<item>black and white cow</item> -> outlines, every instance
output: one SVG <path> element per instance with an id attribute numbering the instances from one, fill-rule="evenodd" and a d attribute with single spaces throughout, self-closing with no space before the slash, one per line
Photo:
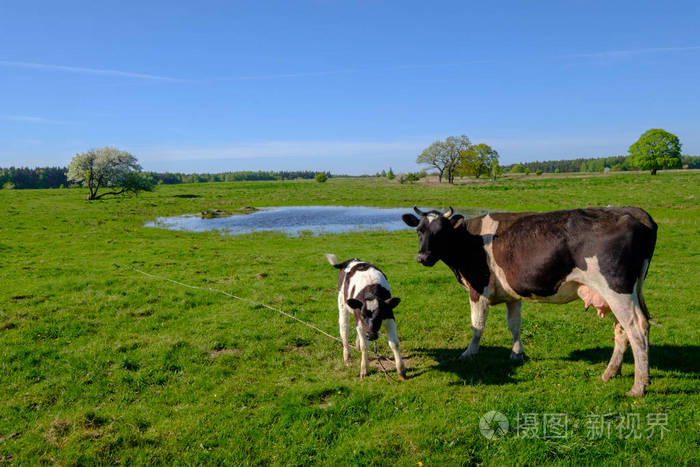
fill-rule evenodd
<path id="1" fill-rule="evenodd" d="M 460 358 L 473 357 L 477 352 L 490 305 L 506 303 L 508 324 L 513 340 L 511 359 L 519 361 L 523 360 L 523 349 L 520 337 L 522 300 L 560 304 L 582 298 L 586 307 L 595 306 L 602 317 L 611 310 L 614 317 L 615 344 L 612 357 L 602 377 L 604 381 L 619 374 L 628 341 L 633 349 L 635 365 L 634 385 L 627 395 L 641 396 L 650 381 L 648 361 L 649 341 L 649 315 L 641 292 L 655 245 L 658 227 L 647 212 L 635 207 L 615 208 L 611 207 L 554 211 L 545 213 L 494 213 L 470 219 L 454 214 L 451 207 L 444 213 L 436 211 L 424 212 L 414 208 L 419 217 L 406 213 L 402 218 L 406 224 L 417 229 L 419 240 L 418 262 L 431 267 L 440 259 L 453 271 L 457 279 L 469 292 L 473 335 L 469 345 Z"/>
<path id="2" fill-rule="evenodd" d="M 348 340 L 349 320 L 350 313 L 354 316 L 357 335 L 356 345 L 361 354 L 361 367 L 360 378 L 367 377 L 368 355 L 368 341 L 375 341 L 378 337 L 378 332 L 383 322 L 387 332 L 389 345 L 394 355 L 394 360 L 399 379 L 405 379 L 405 367 L 401 356 L 393 311 L 400 301 L 399 297 L 392 297 L 387 278 L 376 266 L 358 259 L 351 259 L 339 264 L 335 255 L 326 254 L 329 263 L 339 270 L 338 281 L 338 302 L 340 335 L 343 347 L 343 357 L 346 364 L 350 364 L 350 348 Z"/>

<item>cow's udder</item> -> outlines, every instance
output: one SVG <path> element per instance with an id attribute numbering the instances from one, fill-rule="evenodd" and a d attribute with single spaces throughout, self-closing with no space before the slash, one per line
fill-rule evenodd
<path id="1" fill-rule="evenodd" d="M 607 303 L 602 297 L 587 286 L 583 285 L 578 287 L 577 292 L 578 296 L 584 301 L 585 307 L 587 309 L 591 306 L 595 307 L 600 318 L 604 318 L 607 313 L 611 312 L 611 309 Z"/>

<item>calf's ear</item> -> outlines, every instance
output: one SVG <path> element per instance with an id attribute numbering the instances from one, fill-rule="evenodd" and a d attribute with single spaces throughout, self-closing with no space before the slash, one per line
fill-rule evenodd
<path id="1" fill-rule="evenodd" d="M 420 220 L 415 216 L 412 214 L 405 214 L 401 216 L 404 223 L 411 227 L 415 227 L 419 224 Z"/>
<path id="2" fill-rule="evenodd" d="M 347 305 L 352 309 L 360 310 L 362 307 L 362 302 L 356 299 L 352 298 L 351 298 L 346 301 Z"/>
<path id="3" fill-rule="evenodd" d="M 393 309 L 398 306 L 401 300 L 400 298 L 396 297 L 392 297 L 386 300 L 385 299 L 385 303 L 389 308 Z"/>

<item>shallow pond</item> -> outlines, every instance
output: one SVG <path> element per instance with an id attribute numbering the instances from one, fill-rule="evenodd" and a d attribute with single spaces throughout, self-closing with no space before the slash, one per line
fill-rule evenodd
<path id="1" fill-rule="evenodd" d="M 280 231 L 293 236 L 309 233 L 317 235 L 324 233 L 340 233 L 354 231 L 379 230 L 390 231 L 408 229 L 401 219 L 402 214 L 413 212 L 412 208 L 376 208 L 356 206 L 351 207 L 337 206 L 294 206 L 290 207 L 272 207 L 262 208 L 249 214 L 212 218 L 204 218 L 194 215 L 186 215 L 170 217 L 160 217 L 144 226 L 151 227 L 193 232 L 217 230 L 224 234 L 233 235 L 267 231 Z M 458 209 L 460 213 L 469 216 L 483 214 L 480 210 Z"/>

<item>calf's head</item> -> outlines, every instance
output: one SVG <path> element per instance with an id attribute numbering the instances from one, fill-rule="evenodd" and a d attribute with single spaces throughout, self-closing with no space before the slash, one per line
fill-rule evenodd
<path id="1" fill-rule="evenodd" d="M 403 214 L 402 219 L 408 226 L 416 228 L 419 239 L 419 251 L 417 255 L 417 261 L 424 265 L 429 267 L 434 265 L 440 259 L 444 258 L 450 247 L 455 227 L 463 220 L 463 216 L 459 215 L 452 216 L 453 210 L 451 207 L 443 213 L 433 210 L 426 213 L 414 206 L 414 210 L 419 217 L 412 214 Z"/>
<path id="2" fill-rule="evenodd" d="M 393 318 L 393 310 L 400 302 L 400 298 L 396 297 L 392 297 L 385 300 L 374 299 L 370 300 L 360 300 L 352 298 L 346 301 L 347 304 L 353 311 L 356 321 L 359 322 L 368 340 L 373 341 L 378 338 L 378 332 L 381 326 L 383 320 Z"/>

